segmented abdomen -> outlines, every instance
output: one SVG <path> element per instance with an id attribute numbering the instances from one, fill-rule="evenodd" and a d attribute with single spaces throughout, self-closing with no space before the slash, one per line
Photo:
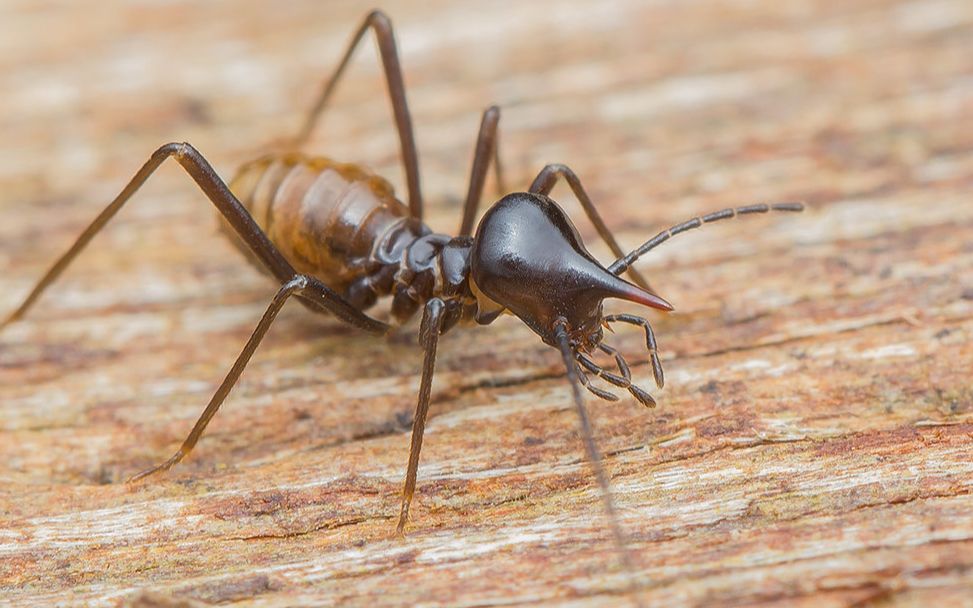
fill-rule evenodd
<path id="1" fill-rule="evenodd" d="M 344 292 L 351 283 L 375 270 L 370 255 L 376 242 L 408 216 L 408 208 L 396 199 L 388 182 L 353 165 L 338 163 L 329 159 L 298 154 L 268 156 L 242 166 L 230 184 L 230 188 L 275 245 L 298 272 L 314 276 L 339 292 Z M 246 246 L 228 229 L 238 247 L 253 259 Z"/>

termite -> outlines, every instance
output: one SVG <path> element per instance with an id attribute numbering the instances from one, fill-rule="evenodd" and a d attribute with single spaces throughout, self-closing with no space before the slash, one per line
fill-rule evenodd
<path id="1" fill-rule="evenodd" d="M 634 324 L 643 330 L 655 384 L 661 389 L 665 380 L 652 325 L 644 318 L 630 314 L 603 315 L 603 300 L 615 297 L 666 312 L 673 309 L 632 266 L 642 256 L 675 235 L 707 223 L 746 214 L 803 210 L 802 203 L 759 204 L 718 211 L 669 227 L 626 255 L 612 235 L 573 170 L 561 164 L 546 165 L 525 192 L 511 192 L 492 205 L 473 230 L 490 164 L 503 184 L 498 148 L 499 108 L 491 105 L 482 115 L 462 218 L 457 236 L 434 233 L 424 222 L 417 151 L 393 29 L 385 14 L 375 10 L 364 19 L 286 152 L 273 152 L 241 166 L 229 184 L 221 179 L 201 153 L 188 143 L 169 143 L 157 149 L 122 190 L 35 285 L 21 305 L 0 324 L 0 329 L 19 319 L 168 157 L 179 163 L 218 210 L 226 233 L 254 264 L 274 277 L 280 286 L 243 349 L 184 442 L 169 459 L 130 478 L 132 482 L 171 468 L 190 453 L 239 377 L 285 302 L 294 296 L 314 312 L 326 312 L 368 333 L 383 335 L 422 311 L 418 341 L 425 352 L 397 529 L 403 533 L 414 492 L 440 334 L 462 322 L 488 325 L 504 312 L 518 316 L 543 342 L 559 350 L 571 388 L 588 462 L 598 484 L 618 554 L 631 574 L 633 566 L 583 400 L 581 386 L 601 399 L 618 400 L 615 394 L 594 384 L 589 374 L 629 393 L 645 406 L 655 406 L 653 396 L 633 383 L 629 366 L 622 354 L 604 342 L 603 329 L 614 323 Z M 407 204 L 397 199 L 389 183 L 360 166 L 301 153 L 354 52 L 369 30 L 375 33 L 398 133 L 408 193 Z M 549 194 L 558 180 L 565 179 L 598 233 L 618 259 L 605 268 L 587 251 L 572 221 Z M 390 325 L 364 312 L 385 296 L 391 296 Z M 613 358 L 615 371 L 605 369 L 589 356 L 597 350 Z"/>

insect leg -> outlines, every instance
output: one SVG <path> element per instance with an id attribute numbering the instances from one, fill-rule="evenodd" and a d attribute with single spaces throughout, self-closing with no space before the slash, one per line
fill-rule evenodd
<path id="1" fill-rule="evenodd" d="M 426 303 L 420 326 L 420 343 L 424 349 L 424 357 L 416 412 L 413 425 L 409 458 L 401 505 L 400 516 L 397 526 L 397 533 L 401 535 L 407 521 L 409 508 L 415 491 L 417 471 L 425 424 L 430 403 L 431 387 L 434 371 L 439 336 L 443 325 L 445 305 L 441 299 L 433 298 Z"/>
<path id="2" fill-rule="evenodd" d="M 622 257 L 624 252 L 602 219 L 590 198 L 584 189 L 579 178 L 570 168 L 562 164 L 549 164 L 543 168 L 534 180 L 529 189 L 529 192 L 547 195 L 551 192 L 559 177 L 564 178 L 581 204 L 586 214 L 601 237 L 606 243 L 616 257 Z M 641 274 L 633 268 L 629 268 L 629 275 L 636 284 L 651 293 L 655 293 Z"/>
<path id="3" fill-rule="evenodd" d="M 606 473 L 603 468 L 601 455 L 594 440 L 592 426 L 584 402 L 580 388 L 581 382 L 570 343 L 565 320 L 561 318 L 555 322 L 555 335 L 572 390 L 572 395 L 588 460 L 601 491 L 604 507 L 610 526 L 617 551 L 625 569 L 630 576 L 629 589 L 636 603 L 641 607 L 641 602 L 635 593 L 636 585 L 634 564 L 625 535 L 618 520 L 617 512 Z"/>
<path id="4" fill-rule="evenodd" d="M 193 179 L 241 238 L 252 250 L 258 258 L 282 284 L 294 278 L 296 271 L 271 242 L 201 154 L 188 143 L 170 143 L 158 148 L 119 194 L 82 233 L 66 252 L 58 259 L 38 282 L 20 306 L 0 324 L 0 329 L 23 316 L 40 296 L 59 276 L 93 238 L 137 191 L 167 158 L 173 157 Z M 367 316 L 346 302 L 341 296 L 322 285 L 323 290 L 312 296 L 302 298 L 317 308 L 326 310 L 352 325 L 374 333 L 384 333 L 387 329 L 386 325 Z"/>
<path id="5" fill-rule="evenodd" d="M 216 413 L 239 378 L 285 302 L 293 295 L 306 295 L 312 298 L 320 297 L 322 291 L 330 291 L 316 279 L 302 275 L 296 275 L 282 286 L 272 300 L 246 344 L 189 434 L 175 454 L 163 463 L 141 472 L 128 480 L 134 482 L 158 472 L 167 470 L 187 456 L 195 446 L 210 421 Z"/>
<path id="6" fill-rule="evenodd" d="M 458 236 L 468 236 L 472 233 L 477 211 L 481 201 L 486 176 L 492 158 L 498 189 L 501 195 L 506 193 L 506 187 L 503 176 L 503 172 L 499 154 L 498 133 L 498 124 L 500 116 L 499 106 L 493 105 L 486 109 L 483 114 L 474 153 L 467 196 Z"/>
<path id="7" fill-rule="evenodd" d="M 374 31 L 378 45 L 401 147 L 401 154 L 406 176 L 410 210 L 412 217 L 422 220 L 422 198 L 420 188 L 419 163 L 412 123 L 406 97 L 405 88 L 392 25 L 390 20 L 383 12 L 375 10 L 369 13 L 353 37 L 339 65 L 327 81 L 293 142 L 295 147 L 303 146 L 307 141 L 336 86 L 348 65 L 353 54 L 369 28 Z"/>

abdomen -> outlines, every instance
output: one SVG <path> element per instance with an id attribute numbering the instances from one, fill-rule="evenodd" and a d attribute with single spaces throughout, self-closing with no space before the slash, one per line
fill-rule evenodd
<path id="1" fill-rule="evenodd" d="M 274 244 L 298 272 L 314 276 L 338 292 L 345 292 L 352 283 L 375 271 L 372 254 L 375 243 L 408 216 L 408 208 L 396 199 L 388 182 L 353 165 L 338 163 L 325 158 L 289 154 L 264 157 L 241 167 L 229 186 Z M 231 230 L 226 230 L 238 247 L 253 259 L 246 247 Z"/>

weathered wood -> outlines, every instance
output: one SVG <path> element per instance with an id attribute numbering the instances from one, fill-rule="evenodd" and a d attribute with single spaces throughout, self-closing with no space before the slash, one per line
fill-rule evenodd
<path id="1" fill-rule="evenodd" d="M 546 161 L 574 167 L 625 245 L 633 246 L 665 224 L 735 203 L 803 199 L 812 204 L 805 216 L 747 219 L 679 237 L 639 264 L 678 313 L 654 320 L 669 378 L 657 411 L 645 411 L 629 397 L 616 404 L 588 401 L 649 601 L 658 605 L 968 605 L 973 588 L 973 385 L 973 82 L 973 6 L 967 0 L 709 4 L 559 1 L 543 3 L 386 3 L 398 29 L 434 227 L 454 231 L 480 110 L 500 102 L 502 151 L 514 183 L 523 188 Z M 412 521 L 405 540 L 392 537 L 420 359 L 410 330 L 382 342 L 289 305 L 192 457 L 165 478 L 131 487 L 120 480 L 169 455 L 188 431 L 274 291 L 217 233 L 207 202 L 177 170 L 169 167 L 154 179 L 27 318 L 0 334 L 0 604 L 165 606 L 234 603 L 253 605 L 617 605 L 624 583 L 583 454 L 557 355 L 513 319 L 444 336 Z M 0 311 L 14 307 L 33 281 L 160 143 L 191 140 L 225 176 L 267 141 L 291 133 L 362 14 L 358 5 L 300 0 L 279 9 L 261 2 L 71 5 L 53 9 L 16 1 L 0 10 Z M 345 160 L 364 160 L 401 185 L 394 133 L 375 59 L 358 60 L 312 147 Z M 632 360 L 643 348 L 635 330 L 612 338 Z M 632 371 L 647 386 L 651 373 L 643 359 Z M 553 193 L 580 217 L 565 188 Z"/>

